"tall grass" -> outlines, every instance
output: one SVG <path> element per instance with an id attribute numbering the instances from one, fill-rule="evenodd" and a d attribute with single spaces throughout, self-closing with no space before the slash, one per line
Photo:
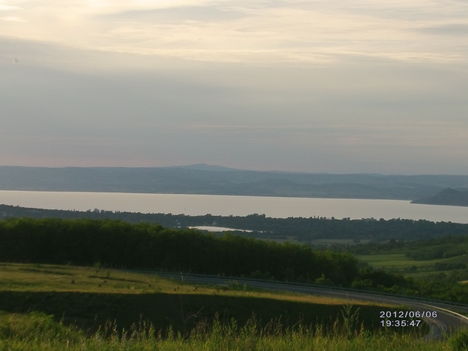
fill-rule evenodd
<path id="1" fill-rule="evenodd" d="M 88 334 L 76 328 L 53 320 L 51 316 L 38 313 L 32 313 L 27 315 L 11 314 L 0 316 L 0 351 L 7 351 L 165 351 L 305 351 L 406 351 L 459 351 L 463 349 L 467 334 L 460 334 L 448 341 L 428 341 L 414 335 L 379 332 L 371 333 L 358 327 L 352 334 L 343 320 L 337 322 L 331 331 L 318 328 L 312 329 L 297 325 L 286 329 L 277 321 L 260 328 L 254 318 L 243 325 L 238 325 L 234 320 L 229 323 L 222 323 L 216 320 L 210 323 L 200 324 L 188 334 L 182 334 L 169 329 L 164 334 L 156 330 L 150 325 L 142 322 L 126 330 L 119 330 L 110 322 L 96 332 Z M 352 315 L 353 311 L 345 312 Z"/>

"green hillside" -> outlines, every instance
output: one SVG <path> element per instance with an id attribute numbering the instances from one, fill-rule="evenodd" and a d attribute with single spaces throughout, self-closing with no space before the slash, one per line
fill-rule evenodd
<path id="1" fill-rule="evenodd" d="M 468 279 L 468 236 L 462 236 L 452 237 L 448 236 L 443 238 L 416 241 L 412 242 L 396 242 L 384 245 L 364 245 L 354 248 L 352 252 L 359 252 L 358 258 L 368 263 L 372 266 L 408 276 L 416 276 L 420 277 L 443 273 L 459 274 L 461 280 Z"/>
<path id="2" fill-rule="evenodd" d="M 315 326 L 319 325 L 331 327 L 334 321 L 339 318 L 343 306 L 350 304 L 359 309 L 359 324 L 363 324 L 368 329 L 379 328 L 378 311 L 382 306 L 346 300 L 297 294 L 278 293 L 248 289 L 243 286 L 234 284 L 215 287 L 186 284 L 161 278 L 156 275 L 93 267 L 80 267 L 63 265 L 13 264 L 4 263 L 0 265 L 0 310 L 12 313 L 25 313 L 36 311 L 52 315 L 58 320 L 79 326 L 85 330 L 89 329 L 96 330 L 98 326 L 109 321 L 115 321 L 118 328 L 128 328 L 133 324 L 143 320 L 149 322 L 160 331 L 170 327 L 182 332 L 190 330 L 200 323 L 208 323 L 214 319 L 227 323 L 233 319 L 244 325 L 250 318 L 255 318 L 257 324 L 263 326 L 276 320 L 287 326 L 301 323 L 305 326 Z"/>
<path id="3" fill-rule="evenodd" d="M 426 341 L 423 335 L 429 330 L 423 324 L 418 328 L 381 328 L 378 319 L 379 311 L 403 308 L 303 295 L 250 290 L 238 285 L 218 287 L 184 284 L 161 278 L 155 275 L 95 267 L 80 267 L 64 265 L 2 263 L 0 269 L 0 350 L 17 351 L 50 351 L 69 350 L 73 351 L 168 350 L 235 350 L 239 351 L 266 350 L 327 350 L 331 351 L 358 350 L 388 351 L 393 350 L 459 350 L 450 346 L 455 337 L 448 341 Z"/>

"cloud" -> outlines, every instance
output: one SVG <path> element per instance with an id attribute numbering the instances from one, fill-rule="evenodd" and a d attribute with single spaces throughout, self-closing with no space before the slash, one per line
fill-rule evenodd
<path id="1" fill-rule="evenodd" d="M 454 35 L 458 36 L 459 35 L 463 36 L 468 35 L 468 24 L 464 23 L 457 23 L 453 24 L 448 24 L 432 26 L 423 27 L 418 29 L 420 31 L 424 33 L 434 34 L 441 35 Z"/>
<path id="2" fill-rule="evenodd" d="M 21 0 L 21 14 L 7 14 L 12 18 L 17 17 L 28 21 L 28 26 L 3 21 L 2 34 L 6 36 L 71 45 L 77 48 L 154 56 L 209 62 L 231 62 L 252 64 L 305 63 L 312 65 L 341 63 L 345 57 L 360 56 L 374 57 L 409 62 L 439 62 L 449 64 L 466 60 L 468 56 L 467 49 L 441 38 L 427 37 L 425 29 L 460 33 L 465 30 L 460 26 L 450 27 L 451 23 L 464 23 L 467 19 L 467 7 L 462 2 L 433 0 L 419 0 L 388 2 L 369 0 L 340 1 L 336 0 L 297 1 L 195 0 L 161 0 L 157 2 L 147 0 L 83 1 L 73 1 L 65 8 L 63 2 L 46 0 Z"/>
<path id="3" fill-rule="evenodd" d="M 247 15 L 241 11 L 227 8 L 220 8 L 213 6 L 177 6 L 177 7 L 137 10 L 130 10 L 98 16 L 101 18 L 106 20 L 133 21 L 148 21 L 154 24 L 161 23 L 175 23 L 183 21 L 215 22 L 239 19 Z"/>
<path id="4" fill-rule="evenodd" d="M 391 165 L 406 165 L 405 171 L 418 172 L 419 159 L 432 160 L 435 171 L 445 160 L 444 155 L 451 155 L 453 161 L 449 169 L 457 169 L 466 164 L 468 123 L 464 117 L 468 112 L 465 93 L 468 89 L 468 73 L 444 65 L 424 64 L 410 65 L 406 63 L 375 59 L 321 66 L 297 65 L 256 66 L 232 64 L 199 64 L 191 66 L 184 62 L 156 61 L 155 57 L 75 50 L 69 47 L 35 42 L 2 39 L 0 45 L 10 57 L 19 57 L 19 64 L 13 64 L 10 60 L 0 61 L 0 104 L 2 108 L 2 123 L 0 143 L 0 164 L 14 160 L 18 163 L 54 164 L 105 164 L 124 165 L 137 161 L 141 165 L 194 163 L 198 161 L 221 163 L 226 160 L 239 167 L 336 171 L 391 171 Z M 109 64 L 120 61 L 126 62 L 126 69 L 116 65 L 105 68 Z"/>
<path id="5" fill-rule="evenodd" d="M 15 10 L 19 9 L 19 7 L 10 5 L 5 5 L 0 3 L 0 11 L 8 11 Z"/>
<path id="6" fill-rule="evenodd" d="M 20 17 L 14 16 L 3 16 L 5 17 L 0 17 L 0 20 L 8 22 L 26 22 L 26 20 Z"/>

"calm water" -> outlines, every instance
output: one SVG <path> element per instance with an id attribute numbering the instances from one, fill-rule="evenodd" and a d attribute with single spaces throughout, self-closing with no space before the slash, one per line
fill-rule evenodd
<path id="1" fill-rule="evenodd" d="M 166 213 L 196 215 L 210 214 L 217 215 L 246 215 L 256 213 L 274 217 L 312 217 L 316 216 L 342 218 L 380 218 L 389 219 L 394 218 L 425 219 L 435 221 L 448 221 L 464 223 L 468 223 L 468 207 L 444 206 L 412 204 L 407 201 L 395 200 L 301 198 L 242 196 L 166 194 L 105 193 L 91 192 L 51 192 L 29 191 L 0 191 L 0 203 L 5 204 L 39 208 L 81 210 L 96 209 L 150 213 Z"/>

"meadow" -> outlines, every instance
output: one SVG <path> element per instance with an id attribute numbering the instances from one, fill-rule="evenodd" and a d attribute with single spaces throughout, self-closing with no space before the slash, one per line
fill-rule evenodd
<path id="1" fill-rule="evenodd" d="M 152 274 L 110 269 L 97 265 L 90 267 L 63 265 L 1 263 L 0 271 L 0 350 L 17 351 L 51 351 L 68 350 L 72 351 L 141 350 L 227 350 L 247 351 L 264 350 L 323 350 L 327 351 L 366 350 L 384 351 L 397 350 L 443 351 L 462 350 L 464 336 L 453 337 L 449 340 L 429 341 L 424 338 L 427 326 L 414 330 L 381 329 L 378 325 L 378 311 L 382 309 L 403 308 L 399 306 L 387 306 L 349 300 L 289 293 L 281 293 L 249 289 L 239 284 L 220 286 L 193 285 L 164 279 Z"/>
<path id="2" fill-rule="evenodd" d="M 422 260 L 410 259 L 405 253 L 401 252 L 399 253 L 388 253 L 365 255 L 360 255 L 356 256 L 359 260 L 363 261 L 376 268 L 395 273 L 400 273 L 410 277 L 421 277 L 432 274 L 444 272 L 445 273 L 453 271 L 453 269 L 444 269 L 444 267 L 453 267 L 453 265 L 466 264 L 468 260 L 467 255 L 444 258 L 438 258 Z"/>
<path id="3" fill-rule="evenodd" d="M 187 332 L 199 324 L 217 319 L 221 322 L 229 322 L 233 319 L 242 324 L 253 318 L 258 325 L 264 326 L 273 321 L 289 326 L 298 324 L 327 327 L 331 326 L 340 315 L 344 305 L 359 309 L 359 323 L 368 329 L 378 329 L 378 310 L 388 306 L 341 299 L 299 294 L 273 292 L 251 289 L 239 284 L 231 284 L 224 286 L 205 286 L 188 284 L 161 278 L 153 274 L 146 274 L 99 267 L 82 267 L 62 265 L 2 263 L 0 267 L 0 310 L 15 313 L 39 312 L 48 314 L 68 324 L 80 326 L 82 329 L 95 331 L 104 323 L 113 320 L 118 328 L 127 328 L 136 322 L 148 321 L 158 330 L 171 328 L 181 332 Z"/>
<path id="4" fill-rule="evenodd" d="M 114 332 L 109 334 L 104 330 L 88 335 L 77 329 L 56 322 L 49 316 L 35 313 L 27 315 L 0 315 L 0 350 L 17 351 L 125 351 L 192 351 L 196 350 L 213 351 L 351 351 L 466 351 L 468 334 L 459 334 L 448 340 L 430 341 L 410 335 L 389 334 L 380 332 L 371 334 L 365 331 L 350 332 L 345 329 L 337 329 L 332 333 L 325 333 L 320 329 L 296 328 L 284 331 L 280 330 L 265 332 L 253 322 L 241 327 L 233 323 L 227 325 L 215 324 L 207 330 L 200 328 L 192 331 L 188 337 L 175 332 L 165 336 L 158 335 L 151 327 L 132 329 L 123 334 Z"/>
<path id="5" fill-rule="evenodd" d="M 355 249 L 363 252 L 355 257 L 367 263 L 376 269 L 382 269 L 386 271 L 414 278 L 429 279 L 439 279 L 446 277 L 451 277 L 452 281 L 461 283 L 468 279 L 468 237 L 464 236 L 450 237 L 410 242 L 394 242 L 378 246 L 369 244 Z"/>

